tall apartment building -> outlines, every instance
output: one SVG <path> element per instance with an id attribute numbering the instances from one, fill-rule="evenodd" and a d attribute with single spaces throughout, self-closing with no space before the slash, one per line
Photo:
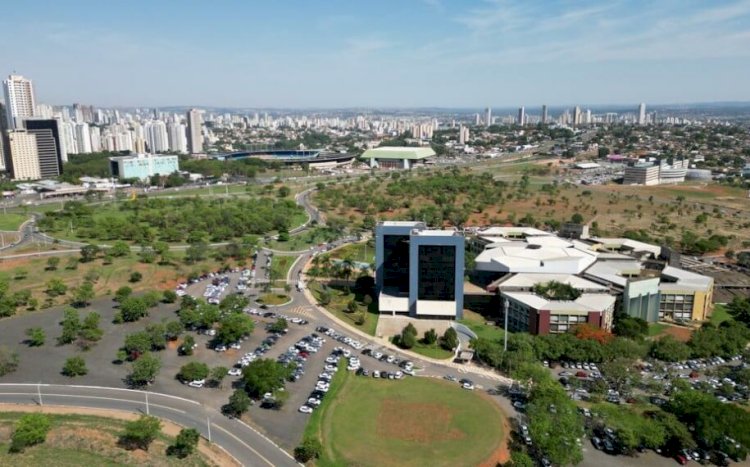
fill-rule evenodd
<path id="1" fill-rule="evenodd" d="M 37 138 L 36 134 L 25 130 L 12 130 L 7 133 L 8 150 L 10 154 L 8 168 L 12 175 L 12 180 L 37 180 L 42 178 L 39 161 L 39 157 L 37 149 Z"/>
<path id="2" fill-rule="evenodd" d="M 55 119 L 30 119 L 24 121 L 24 126 L 28 132 L 36 134 L 37 138 L 37 147 L 40 169 L 42 178 L 53 178 L 59 176 L 62 172 L 63 163 L 67 158 L 61 144 L 59 121 Z"/>
<path id="3" fill-rule="evenodd" d="M 638 111 L 638 124 L 641 125 L 645 125 L 646 123 L 646 104 L 644 103 L 640 103 Z"/>
<path id="4" fill-rule="evenodd" d="M 388 221 L 379 223 L 376 229 L 376 283 L 379 299 L 378 306 L 381 313 L 403 313 L 413 317 L 461 319 L 463 309 L 464 247 L 464 237 L 459 232 L 451 230 L 429 230 L 423 222 Z"/>
<path id="5" fill-rule="evenodd" d="M 492 125 L 492 111 L 490 107 L 487 107 L 485 110 L 485 126 L 490 127 L 488 126 Z"/>
<path id="6" fill-rule="evenodd" d="M 201 131 L 202 121 L 202 112 L 198 109 L 192 109 L 187 112 L 188 132 L 188 149 L 191 154 L 200 154 L 203 150 L 203 139 Z"/>
<path id="7" fill-rule="evenodd" d="M 32 81 L 20 75 L 10 75 L 7 80 L 3 81 L 8 129 L 23 129 L 23 119 L 35 116 L 35 99 Z"/>
<path id="8" fill-rule="evenodd" d="M 6 157 L 10 156 L 8 147 L 7 138 L 7 118 L 4 117 L 5 113 L 5 106 L 0 102 L 0 171 L 7 171 L 9 163 L 6 162 Z"/>
<path id="9" fill-rule="evenodd" d="M 546 124 L 548 119 L 548 110 L 547 105 L 543 105 L 542 108 L 542 113 L 541 122 L 542 124 Z"/>
<path id="10" fill-rule="evenodd" d="M 525 117 L 525 108 L 523 107 L 518 108 L 517 124 L 523 126 L 525 123 L 526 118 Z"/>

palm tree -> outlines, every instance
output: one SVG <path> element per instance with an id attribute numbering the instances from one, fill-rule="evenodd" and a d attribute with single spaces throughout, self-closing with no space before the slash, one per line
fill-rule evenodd
<path id="1" fill-rule="evenodd" d="M 349 282 L 351 276 L 354 270 L 354 262 L 351 257 L 347 257 L 342 260 L 340 264 L 341 272 L 347 282 L 347 290 L 351 293 L 351 288 Z"/>

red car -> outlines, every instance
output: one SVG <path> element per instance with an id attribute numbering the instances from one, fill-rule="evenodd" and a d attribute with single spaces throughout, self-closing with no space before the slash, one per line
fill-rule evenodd
<path id="1" fill-rule="evenodd" d="M 685 455 L 681 454 L 677 454 L 675 457 L 675 459 L 678 463 L 682 465 L 686 465 L 688 463 L 688 459 Z"/>

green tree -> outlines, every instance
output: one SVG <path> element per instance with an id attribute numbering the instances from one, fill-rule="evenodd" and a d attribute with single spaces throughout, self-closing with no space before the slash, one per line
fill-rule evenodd
<path id="1" fill-rule="evenodd" d="M 142 415 L 139 419 L 127 422 L 119 438 L 121 445 L 128 449 L 141 449 L 147 451 L 150 445 L 156 438 L 159 434 L 161 430 L 161 422 L 155 417 L 146 415 Z"/>
<path id="2" fill-rule="evenodd" d="M 29 328 L 26 330 L 27 340 L 28 345 L 32 347 L 38 347 L 44 345 L 46 337 L 44 330 L 40 327 L 35 327 L 33 328 Z"/>
<path id="3" fill-rule="evenodd" d="M 243 375 L 242 379 L 245 389 L 251 397 L 259 397 L 269 392 L 273 393 L 278 388 L 283 386 L 291 372 L 290 368 L 273 360 L 267 359 L 259 359 L 252 362 L 243 369 Z"/>
<path id="4" fill-rule="evenodd" d="M 128 382 L 133 386 L 143 386 L 152 382 L 156 377 L 161 367 L 161 362 L 158 357 L 155 356 L 149 352 L 147 352 L 140 357 L 131 365 L 131 372 L 128 377 Z"/>
<path id="5" fill-rule="evenodd" d="M 60 262 L 60 258 L 56 256 L 52 256 L 47 259 L 46 265 L 47 263 L 46 270 L 53 271 L 57 270 L 58 267 Z"/>
<path id="6" fill-rule="evenodd" d="M 211 381 L 212 385 L 217 387 L 221 387 L 224 380 L 228 373 L 228 368 L 222 366 L 218 366 L 211 369 L 209 375 L 209 381 Z"/>
<path id="7" fill-rule="evenodd" d="M 120 286 L 115 293 L 113 300 L 120 303 L 131 295 L 133 291 L 131 287 L 127 286 Z"/>
<path id="8" fill-rule="evenodd" d="M 736 320 L 744 323 L 750 326 L 750 299 L 736 296 L 730 303 L 726 305 L 726 309 L 729 314 Z"/>
<path id="9" fill-rule="evenodd" d="M 78 307 L 84 307 L 88 306 L 89 302 L 94 298 L 94 291 L 92 282 L 87 281 L 81 284 L 80 286 L 74 289 L 71 301 L 71 305 Z"/>
<path id="10" fill-rule="evenodd" d="M 16 425 L 11 440 L 9 451 L 15 453 L 23 452 L 25 448 L 38 444 L 44 443 L 47 434 L 50 428 L 51 424 L 48 417 L 44 414 L 38 413 L 29 413 L 21 416 Z"/>
<path id="11" fill-rule="evenodd" d="M 19 357 L 17 352 L 10 350 L 6 345 L 0 345 L 0 377 L 4 376 L 13 372 L 17 369 L 19 362 Z"/>
<path id="12" fill-rule="evenodd" d="M 457 332 L 450 326 L 444 333 L 440 340 L 440 344 L 444 349 L 449 350 L 453 350 L 458 347 L 459 343 Z"/>
<path id="13" fill-rule="evenodd" d="M 193 361 L 182 366 L 177 376 L 178 379 L 184 383 L 197 380 L 203 380 L 209 376 L 209 367 L 205 363 Z"/>
<path id="14" fill-rule="evenodd" d="M 232 313 L 221 318 L 216 336 L 216 340 L 224 344 L 228 344 L 239 341 L 242 337 L 250 334 L 253 330 L 254 326 L 254 322 L 248 315 L 236 313 Z"/>
<path id="15" fill-rule="evenodd" d="M 160 323 L 155 323 L 146 326 L 145 331 L 149 336 L 151 343 L 151 350 L 162 350 L 166 347 L 167 341 L 166 332 L 166 328 L 164 324 Z"/>
<path id="16" fill-rule="evenodd" d="M 306 436 L 303 440 L 301 444 L 294 449 L 294 456 L 297 461 L 301 463 L 306 463 L 314 459 L 319 458 L 322 452 L 322 445 L 318 439 Z"/>
<path id="17" fill-rule="evenodd" d="M 686 344 L 675 339 L 674 337 L 667 335 L 653 342 L 651 346 L 650 353 L 652 357 L 660 360 L 672 362 L 686 360 L 690 355 L 690 349 Z"/>
<path id="18" fill-rule="evenodd" d="M 182 428 L 173 444 L 168 447 L 167 454 L 182 459 L 192 454 L 195 450 L 198 444 L 200 437 L 200 435 L 198 431 L 192 428 Z"/>
<path id="19" fill-rule="evenodd" d="M 177 300 L 177 295 L 175 291 L 171 290 L 166 290 L 163 292 L 163 296 L 162 301 L 165 303 L 175 303 Z"/>
<path id="20" fill-rule="evenodd" d="M 125 336 L 123 348 L 130 357 L 130 358 L 135 359 L 140 355 L 152 349 L 152 344 L 151 335 L 145 331 L 139 331 Z"/>
<path id="21" fill-rule="evenodd" d="M 142 277 L 142 273 L 135 271 L 130 274 L 129 282 L 134 283 L 141 281 L 143 276 Z"/>
<path id="22" fill-rule="evenodd" d="M 128 297 L 121 302 L 120 307 L 120 311 L 122 318 L 125 322 L 131 322 L 136 321 L 148 315 L 148 306 L 142 298 L 136 297 Z"/>
<path id="23" fill-rule="evenodd" d="M 62 374 L 69 377 L 74 377 L 79 376 L 86 375 L 88 371 L 86 365 L 85 361 L 82 357 L 78 356 L 67 358 L 62 370 Z"/>
<path id="24" fill-rule="evenodd" d="M 248 410 L 252 402 L 252 401 L 245 390 L 241 388 L 235 390 L 229 398 L 228 403 L 222 407 L 223 413 L 233 417 L 239 417 Z"/>
<path id="25" fill-rule="evenodd" d="M 64 295 L 67 291 L 67 287 L 60 279 L 56 278 L 47 282 L 46 287 L 45 293 L 51 297 L 55 297 Z"/>
<path id="26" fill-rule="evenodd" d="M 430 329 L 424 333 L 424 337 L 423 339 L 424 343 L 428 345 L 432 345 L 436 343 L 438 339 L 438 337 L 437 333 L 434 329 Z"/>
<path id="27" fill-rule="evenodd" d="M 119 240 L 114 242 L 112 246 L 109 250 L 110 254 L 115 257 L 121 257 L 128 256 L 131 252 L 130 247 L 126 242 Z"/>
<path id="28" fill-rule="evenodd" d="M 165 336 L 169 341 L 173 341 L 177 339 L 184 331 L 184 327 L 181 322 L 176 320 L 171 320 L 173 321 L 168 321 L 165 325 Z"/>
<path id="29" fill-rule="evenodd" d="M 101 249 L 97 246 L 92 244 L 87 244 L 81 248 L 80 253 L 81 257 L 80 261 L 84 263 L 93 261 L 97 256 Z"/>
<path id="30" fill-rule="evenodd" d="M 284 332 L 288 327 L 288 323 L 286 319 L 284 318 L 278 318 L 275 322 L 271 324 L 269 328 L 268 327 L 269 332 L 276 333 Z"/>
<path id="31" fill-rule="evenodd" d="M 63 311 L 63 319 L 61 322 L 62 328 L 62 332 L 57 341 L 58 345 L 63 345 L 71 343 L 78 337 L 78 334 L 81 327 L 78 311 L 72 308 L 68 308 Z"/>
<path id="32" fill-rule="evenodd" d="M 181 355 L 189 356 L 193 355 L 193 347 L 195 344 L 194 338 L 190 335 L 186 335 L 182 343 L 178 349 L 178 353 Z"/>
<path id="33" fill-rule="evenodd" d="M 526 452 L 522 451 L 513 450 L 511 453 L 511 458 L 510 462 L 505 464 L 505 467 L 535 467 L 536 464 L 533 460 Z"/>

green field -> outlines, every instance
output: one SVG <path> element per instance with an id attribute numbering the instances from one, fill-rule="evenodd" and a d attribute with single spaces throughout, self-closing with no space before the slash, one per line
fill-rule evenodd
<path id="1" fill-rule="evenodd" d="M 657 336 L 661 334 L 667 327 L 667 325 L 662 323 L 650 323 L 648 329 L 648 336 L 651 337 Z"/>
<path id="2" fill-rule="evenodd" d="M 726 309 L 724 305 L 719 304 L 715 304 L 714 309 L 710 317 L 711 323 L 718 325 L 725 321 L 733 319 Z"/>
<path id="3" fill-rule="evenodd" d="M 410 377 L 400 380 L 387 380 L 360 377 L 348 372 L 341 377 L 337 374 L 334 388 L 324 404 L 315 414 L 306 431 L 306 435 L 319 437 L 323 446 L 323 454 L 316 464 L 322 466 L 437 466 L 478 465 L 490 459 L 503 439 L 502 420 L 504 415 L 495 403 L 475 393 L 460 389 L 458 385 L 428 378 Z"/>
<path id="4" fill-rule="evenodd" d="M 27 220 L 31 216 L 20 214 L 10 213 L 0 215 L 0 230 L 5 231 L 17 231 L 22 223 Z"/>
<path id="5" fill-rule="evenodd" d="M 341 259 L 349 258 L 357 262 L 362 262 L 370 264 L 375 262 L 375 250 L 374 245 L 369 241 L 352 244 L 348 244 L 332 251 L 330 255 L 332 258 Z"/>
<path id="6" fill-rule="evenodd" d="M 281 305 L 288 302 L 290 299 L 290 297 L 284 294 L 268 293 L 258 297 L 257 301 L 266 305 Z"/>
<path id="7" fill-rule="evenodd" d="M 374 301 L 368 305 L 364 304 L 363 297 L 349 291 L 344 287 L 334 286 L 330 286 L 331 295 L 331 302 L 324 306 L 327 310 L 343 321 L 350 325 L 360 329 L 370 335 L 375 335 L 379 314 L 377 310 L 377 303 Z M 356 317 L 357 313 L 347 313 L 345 310 L 348 304 L 353 299 L 356 301 L 360 311 L 364 311 L 366 316 L 364 324 L 360 325 L 356 323 Z M 320 300 L 322 285 L 316 282 L 312 282 L 308 284 L 308 288 L 316 299 Z"/>
<path id="8" fill-rule="evenodd" d="M 195 453 L 184 459 L 166 456 L 165 449 L 174 439 L 161 433 L 147 451 L 128 451 L 117 445 L 117 438 L 125 424 L 123 420 L 84 415 L 69 415 L 47 414 L 52 426 L 45 443 L 28 448 L 22 453 L 8 453 L 9 435 L 16 420 L 24 414 L 16 412 L 0 413 L 0 465 L 19 467 L 54 466 L 115 466 L 138 465 L 187 466 L 203 466 L 210 465 L 200 454 Z"/>
<path id="9" fill-rule="evenodd" d="M 489 324 L 486 324 L 486 321 L 482 315 L 468 310 L 464 310 L 464 318 L 457 321 L 460 323 L 468 327 L 480 338 L 496 341 L 504 339 L 505 332 L 501 327 Z"/>
<path id="10" fill-rule="evenodd" d="M 271 276 L 274 281 L 281 281 L 286 282 L 288 272 L 292 265 L 297 258 L 293 256 L 288 256 L 274 255 L 272 260 L 271 267 Z"/>
<path id="11" fill-rule="evenodd" d="M 409 350 L 427 357 L 437 359 L 447 359 L 453 357 L 453 352 L 444 349 L 437 344 L 427 345 L 423 343 L 418 341 L 416 345 Z"/>

